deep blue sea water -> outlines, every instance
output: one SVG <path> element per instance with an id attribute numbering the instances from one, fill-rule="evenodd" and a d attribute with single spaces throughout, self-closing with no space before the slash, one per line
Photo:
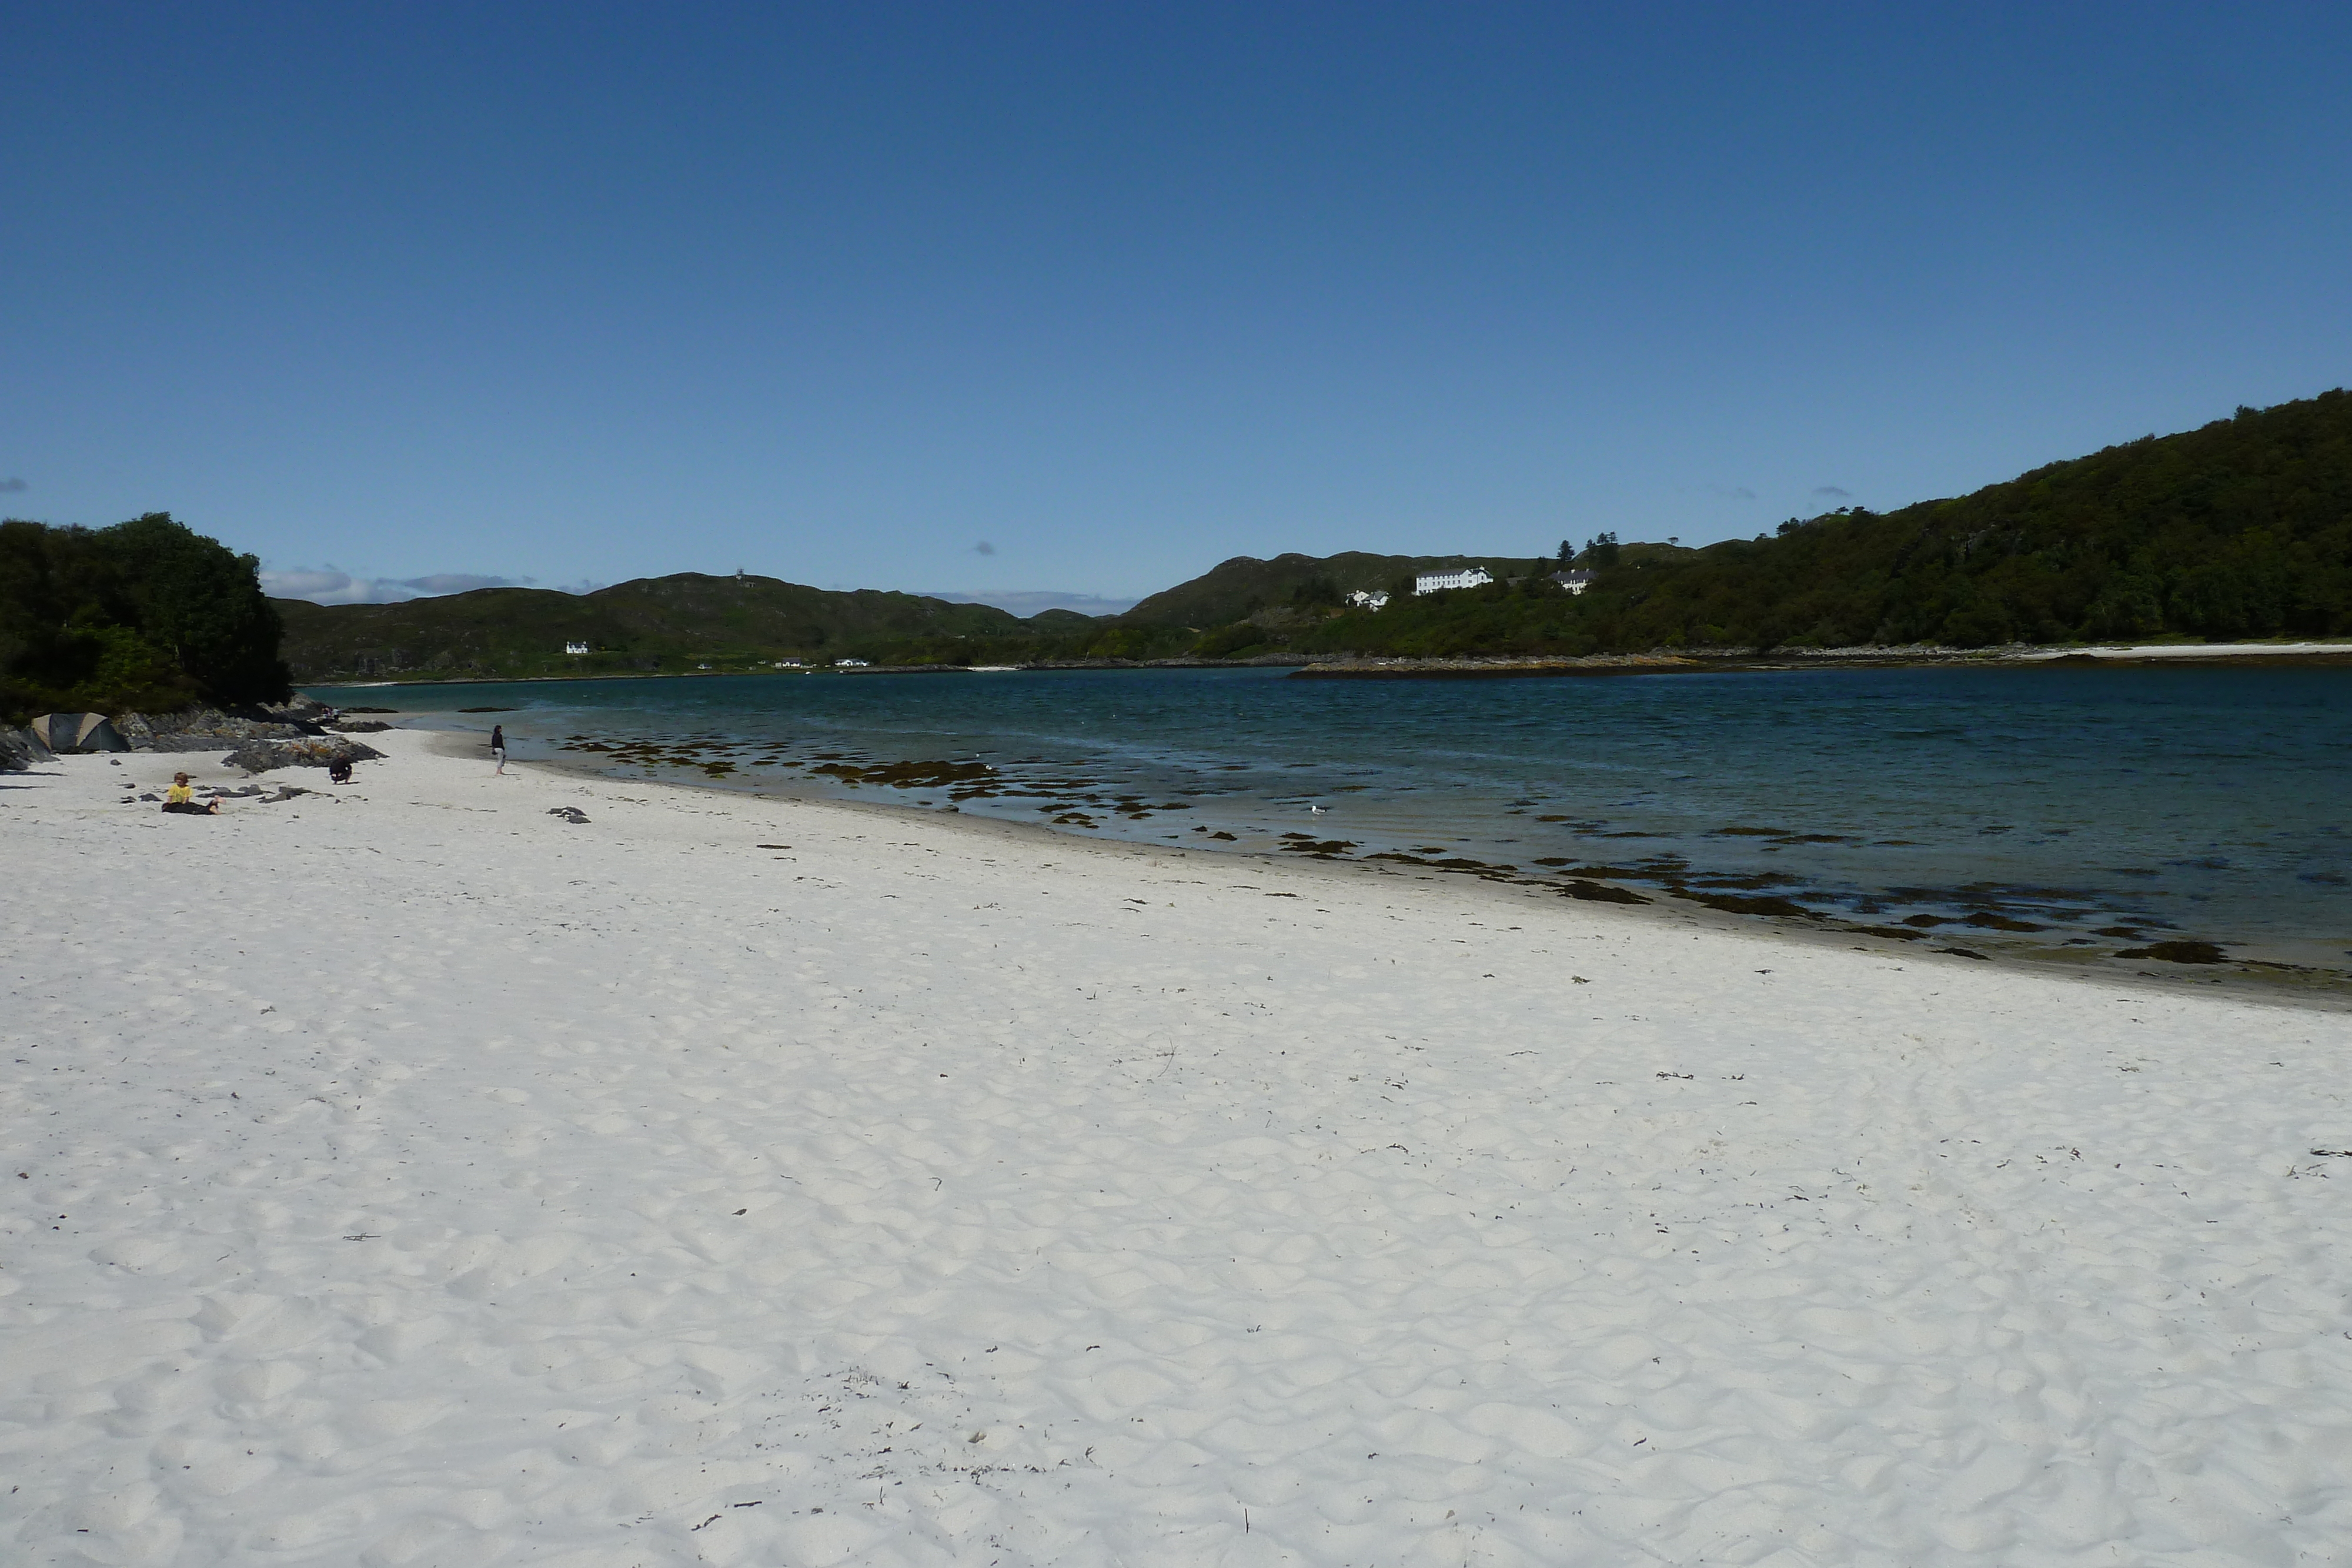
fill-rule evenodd
<path id="1" fill-rule="evenodd" d="M 505 726 L 517 753 L 729 789 L 852 797 L 1045 823 L 1074 833 L 1236 850 L 1475 862 L 1486 873 L 1612 883 L 1652 897 L 1779 898 L 1837 922 L 2097 950 L 2183 936 L 2225 944 L 2236 955 L 2352 969 L 2352 855 L 2344 807 L 2352 753 L 2352 669 L 1947 667 L 1502 680 L 1297 681 L 1276 670 L 756 676 L 314 690 L 329 702 L 397 708 L 407 721 L 447 727 Z M 856 776 L 895 761 L 963 764 L 907 789 Z M 676 750 L 583 750 L 642 742 Z"/>

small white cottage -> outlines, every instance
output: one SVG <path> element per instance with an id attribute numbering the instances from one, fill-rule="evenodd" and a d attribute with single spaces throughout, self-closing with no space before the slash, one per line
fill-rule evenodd
<path id="1" fill-rule="evenodd" d="M 1390 599 L 1390 594 L 1384 591 L 1358 590 L 1348 594 L 1348 601 L 1351 606 L 1374 612 L 1383 609 Z"/>
<path id="2" fill-rule="evenodd" d="M 592 652 L 589 643 L 582 641 L 568 641 L 564 651 L 569 655 L 585 655 Z"/>

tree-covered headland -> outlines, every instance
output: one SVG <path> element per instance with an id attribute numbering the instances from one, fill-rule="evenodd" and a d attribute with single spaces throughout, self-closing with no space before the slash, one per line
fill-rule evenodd
<path id="1" fill-rule="evenodd" d="M 1800 648 L 1934 643 L 1958 647 L 2174 637 L 2209 639 L 2352 635 L 2352 397 L 2339 390 L 2163 437 L 2146 437 L 1952 499 L 1925 502 L 1884 514 L 1853 507 L 1782 523 L 1774 533 L 1696 549 L 1600 540 L 1576 556 L 1595 576 L 1582 595 L 1570 595 L 1530 564 L 1515 582 L 1391 601 L 1379 613 L 1337 612 L 1291 641 L 1301 651 L 1409 655 Z"/>
<path id="2" fill-rule="evenodd" d="M 22 520 L 0 521 L 0 718 L 12 722 L 52 711 L 173 711 L 198 703 L 226 705 L 282 700 L 289 695 L 289 670 L 279 656 L 280 619 L 258 584 L 257 558 L 235 553 L 160 512 L 104 528 L 57 528 Z"/>

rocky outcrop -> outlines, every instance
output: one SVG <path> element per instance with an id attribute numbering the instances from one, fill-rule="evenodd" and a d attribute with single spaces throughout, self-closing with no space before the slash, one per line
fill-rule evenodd
<path id="1" fill-rule="evenodd" d="M 37 764 L 50 760 L 52 754 L 39 737 L 27 729 L 0 727 L 0 772 L 25 770 Z"/>
<path id="2" fill-rule="evenodd" d="M 222 759 L 225 765 L 240 768 L 252 774 L 289 767 L 329 767 L 339 762 L 356 762 L 381 758 L 383 754 L 361 742 L 344 736 L 293 738 L 257 738 L 247 741 Z"/>
<path id="3" fill-rule="evenodd" d="M 165 715 L 125 714 L 115 722 L 131 749 L 168 752 L 207 752 L 256 740 L 291 740 L 322 736 L 321 719 L 334 711 L 308 698 L 298 698 L 293 704 L 260 706 L 232 711 L 200 706 Z"/>

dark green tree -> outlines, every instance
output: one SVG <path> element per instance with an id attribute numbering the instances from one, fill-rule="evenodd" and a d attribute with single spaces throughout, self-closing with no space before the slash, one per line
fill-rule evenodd
<path id="1" fill-rule="evenodd" d="M 108 529 L 58 528 L 23 520 L 0 521 L 0 714 L 14 722 L 43 711 L 166 711 L 201 701 L 227 704 L 280 700 L 290 693 L 286 666 L 278 656 L 279 616 L 259 588 L 256 558 L 239 556 L 158 512 Z"/>

